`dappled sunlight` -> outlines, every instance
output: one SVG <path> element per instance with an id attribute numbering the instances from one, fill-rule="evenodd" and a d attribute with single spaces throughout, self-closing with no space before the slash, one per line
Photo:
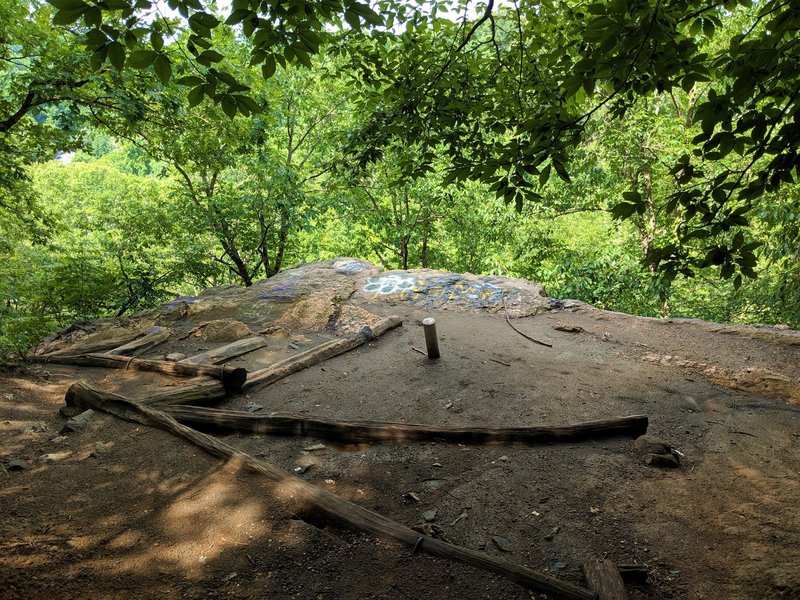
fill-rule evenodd
<path id="1" fill-rule="evenodd" d="M 265 517 L 263 501 L 241 481 L 241 465 L 229 463 L 213 470 L 190 486 L 180 483 L 175 486 L 182 489 L 165 508 L 145 517 L 157 526 L 158 542 L 152 543 L 153 534 L 130 528 L 117 534 L 105 543 L 105 548 L 112 551 L 111 555 L 89 561 L 87 566 L 117 573 L 144 573 L 151 569 L 168 570 L 189 578 L 200 579 L 206 565 L 216 557 L 232 548 L 247 546 L 253 539 L 262 536 L 272 528 Z M 155 473 L 151 471 L 139 476 L 145 481 L 155 481 Z M 117 527 L 122 523 L 113 523 Z"/>

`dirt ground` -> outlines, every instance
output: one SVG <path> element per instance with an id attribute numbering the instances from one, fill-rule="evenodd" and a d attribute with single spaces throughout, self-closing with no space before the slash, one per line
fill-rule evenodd
<path id="1" fill-rule="evenodd" d="M 522 332 L 553 343 L 551 348 L 532 343 L 511 329 L 503 316 L 476 311 L 422 310 L 403 304 L 381 303 L 366 307 L 376 314 L 400 314 L 405 325 L 361 348 L 224 403 L 223 407 L 243 409 L 250 403 L 261 404 L 264 412 L 281 411 L 339 419 L 361 419 L 460 426 L 556 425 L 630 414 L 649 415 L 649 433 L 669 442 L 684 455 L 679 469 L 651 468 L 627 437 L 562 445 L 465 446 L 440 442 L 341 446 L 305 438 L 233 435 L 224 440 L 330 491 L 410 526 L 422 524 L 427 510 L 447 540 L 583 585 L 580 564 L 593 557 L 649 566 L 648 584 L 627 587 L 631 599 L 800 599 L 800 407 L 768 386 L 726 384 L 725 377 L 742 369 L 769 369 L 778 383 L 800 372 L 800 338 L 793 332 L 717 327 L 709 324 L 636 318 L 573 304 L 514 322 Z M 281 490 L 233 463 L 224 464 L 168 433 L 98 414 L 82 432 L 58 434 L 66 419 L 57 413 L 69 385 L 80 378 L 137 398 L 170 381 L 155 375 L 47 364 L 0 380 L 0 598 L 87 598 L 516 599 L 539 597 L 500 577 L 324 523 L 306 523 L 281 499 Z M 294 340 L 275 338 L 264 353 L 234 361 L 248 367 L 318 343 L 311 335 Z M 413 348 L 425 348 L 420 318 L 436 316 L 443 358 L 431 362 Z M 508 540 L 505 552 L 491 538 Z"/>

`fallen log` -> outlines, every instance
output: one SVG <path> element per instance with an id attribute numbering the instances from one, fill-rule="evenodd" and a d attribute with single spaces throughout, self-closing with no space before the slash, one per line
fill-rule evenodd
<path id="1" fill-rule="evenodd" d="M 48 362 L 89 366 L 161 372 L 170 375 L 191 377 L 196 376 L 208 376 L 221 380 L 226 391 L 240 391 L 247 378 L 247 372 L 245 368 L 238 367 L 207 365 L 198 365 L 147 359 L 142 359 L 106 354 L 86 354 L 88 355 L 51 356 L 48 361 L 37 355 L 30 358 L 35 362 Z"/>
<path id="2" fill-rule="evenodd" d="M 106 354 L 113 355 L 137 356 L 164 342 L 170 337 L 171 333 L 169 330 L 161 330 L 144 336 L 130 342 L 107 351 Z"/>
<path id="3" fill-rule="evenodd" d="M 597 594 L 598 600 L 628 600 L 628 597 L 621 574 L 614 562 L 606 559 L 593 559 L 586 562 L 581 566 L 590 588 Z"/>
<path id="4" fill-rule="evenodd" d="M 266 346 L 268 342 L 265 338 L 258 336 L 246 338 L 221 347 L 194 355 L 178 361 L 184 364 L 218 364 L 245 354 Z"/>
<path id="5" fill-rule="evenodd" d="M 336 356 L 342 354 L 376 338 L 391 329 L 402 325 L 402 319 L 396 315 L 381 319 L 376 325 L 364 327 L 357 337 L 330 340 L 310 349 L 292 356 L 269 367 L 251 372 L 244 387 L 249 388 L 257 384 L 269 385 L 293 373 L 300 371 Z"/>
<path id="6" fill-rule="evenodd" d="M 296 504 L 296 513 L 312 511 L 323 517 L 360 532 L 396 540 L 416 550 L 459 562 L 501 575 L 528 589 L 547 594 L 555 600 L 594 600 L 595 594 L 580 587 L 491 556 L 426 536 L 368 509 L 352 503 L 236 449 L 213 437 L 181 424 L 166 413 L 115 394 L 93 388 L 82 381 L 70 386 L 66 396 L 67 403 L 85 408 L 97 409 L 130 421 L 161 428 L 195 444 L 213 456 L 228 460 L 237 460 L 272 481 L 282 497 Z"/>
<path id="7" fill-rule="evenodd" d="M 50 353 L 42 354 L 30 355 L 29 359 L 35 362 L 48 362 L 55 362 L 54 357 L 69 356 L 107 351 L 140 338 L 145 335 L 145 331 L 141 330 L 133 332 L 125 330 L 121 332 L 103 339 L 95 340 L 91 338 L 100 335 L 90 336 L 88 340 L 83 340 L 65 348 Z"/>
<path id="8" fill-rule="evenodd" d="M 641 436 L 647 431 L 648 419 L 646 415 L 625 416 L 562 426 L 493 427 L 447 427 L 389 422 L 351 421 L 337 421 L 323 418 L 284 413 L 254 414 L 247 412 L 189 406 L 177 406 L 163 409 L 179 422 L 198 428 L 218 431 L 317 437 L 347 443 L 382 441 L 396 442 L 445 440 L 451 442 L 472 444 L 573 442 L 618 435 Z"/>
<path id="9" fill-rule="evenodd" d="M 161 407 L 169 405 L 209 405 L 216 404 L 227 397 L 227 393 L 222 382 L 215 379 L 203 379 L 201 381 L 149 396 L 145 399 L 139 401 L 144 404 Z"/>

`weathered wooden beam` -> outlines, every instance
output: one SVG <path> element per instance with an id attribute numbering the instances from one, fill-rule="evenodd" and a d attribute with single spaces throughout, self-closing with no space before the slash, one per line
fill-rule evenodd
<path id="1" fill-rule="evenodd" d="M 389 316 L 372 326 L 363 328 L 358 336 L 350 338 L 333 339 L 274 364 L 269 367 L 251 372 L 244 387 L 249 388 L 257 384 L 269 385 L 291 374 L 315 365 L 328 359 L 344 353 L 376 338 L 391 329 L 402 325 L 402 319 L 397 316 Z"/>
<path id="2" fill-rule="evenodd" d="M 151 395 L 139 401 L 144 404 L 161 407 L 168 405 L 212 405 L 223 401 L 227 396 L 227 392 L 220 380 L 203 378 L 202 380 L 157 394 Z"/>
<path id="3" fill-rule="evenodd" d="M 29 355 L 29 359 L 34 362 L 55 362 L 55 357 L 76 355 L 101 352 L 104 352 L 140 338 L 146 334 L 143 330 L 133 332 L 125 330 L 120 331 L 122 332 L 113 333 L 106 338 L 93 341 L 92 337 L 99 337 L 97 334 L 60 350 L 45 354 Z"/>
<path id="4" fill-rule="evenodd" d="M 583 571 L 590 588 L 597 594 L 598 600 L 627 600 L 628 596 L 625 587 L 621 574 L 614 562 L 606 559 L 593 559 L 585 562 L 582 566 Z"/>
<path id="5" fill-rule="evenodd" d="M 423 535 L 380 514 L 352 503 L 234 448 L 215 438 L 181 424 L 164 412 L 112 393 L 101 391 L 80 381 L 69 388 L 66 398 L 68 404 L 100 410 L 127 420 L 161 428 L 195 444 L 213 456 L 227 460 L 234 459 L 272 481 L 282 497 L 295 505 L 294 510 L 299 513 L 312 511 L 323 517 L 360 532 L 396 540 L 419 551 L 466 564 L 503 576 L 529 589 L 546 594 L 555 600 L 594 600 L 596 595 L 588 590 L 495 557 Z"/>
<path id="6" fill-rule="evenodd" d="M 107 351 L 106 354 L 113 355 L 137 356 L 164 342 L 170 337 L 171 333 L 169 330 L 161 330 L 146 335 L 130 342 Z"/>
<path id="7" fill-rule="evenodd" d="M 447 427 L 389 422 L 355 421 L 337 421 L 324 418 L 282 413 L 254 414 L 248 412 L 186 406 L 176 406 L 163 409 L 180 422 L 198 428 L 218 431 L 318 437 L 345 443 L 356 443 L 378 441 L 392 442 L 445 440 L 450 442 L 474 444 L 505 443 L 529 443 L 571 442 L 620 435 L 637 437 L 647 432 L 648 417 L 644 415 L 625 416 L 561 426 L 493 427 Z"/>
<path id="8" fill-rule="evenodd" d="M 239 367 L 188 364 L 157 360 L 133 358 L 122 356 L 106 354 L 81 355 L 50 357 L 48 361 L 35 356 L 31 358 L 36 362 L 52 362 L 62 364 L 69 364 L 100 367 L 161 372 L 169 375 L 189 377 L 198 376 L 207 376 L 221 380 L 224 387 L 227 391 L 240 391 L 247 378 L 247 373 L 246 369 Z"/>
<path id="9" fill-rule="evenodd" d="M 191 356 L 177 362 L 187 364 L 218 364 L 261 348 L 269 344 L 265 338 L 259 336 L 255 336 L 236 341 L 230 344 Z"/>

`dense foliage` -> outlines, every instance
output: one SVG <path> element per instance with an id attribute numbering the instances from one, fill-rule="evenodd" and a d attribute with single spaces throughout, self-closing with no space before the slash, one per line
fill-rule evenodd
<path id="1" fill-rule="evenodd" d="M 126 314 L 205 287 L 230 282 L 246 285 L 301 262 L 346 255 L 368 258 L 388 269 L 422 267 L 526 277 L 543 282 L 551 296 L 579 298 L 604 307 L 646 315 L 683 315 L 723 321 L 800 323 L 800 200 L 798 196 L 800 59 L 800 11 L 793 2 L 621 0 L 481 3 L 330 0 L 234 1 L 225 16 L 198 0 L 169 0 L 165 6 L 142 0 L 0 0 L 0 348 L 21 350 L 56 327 L 99 316 Z"/>

